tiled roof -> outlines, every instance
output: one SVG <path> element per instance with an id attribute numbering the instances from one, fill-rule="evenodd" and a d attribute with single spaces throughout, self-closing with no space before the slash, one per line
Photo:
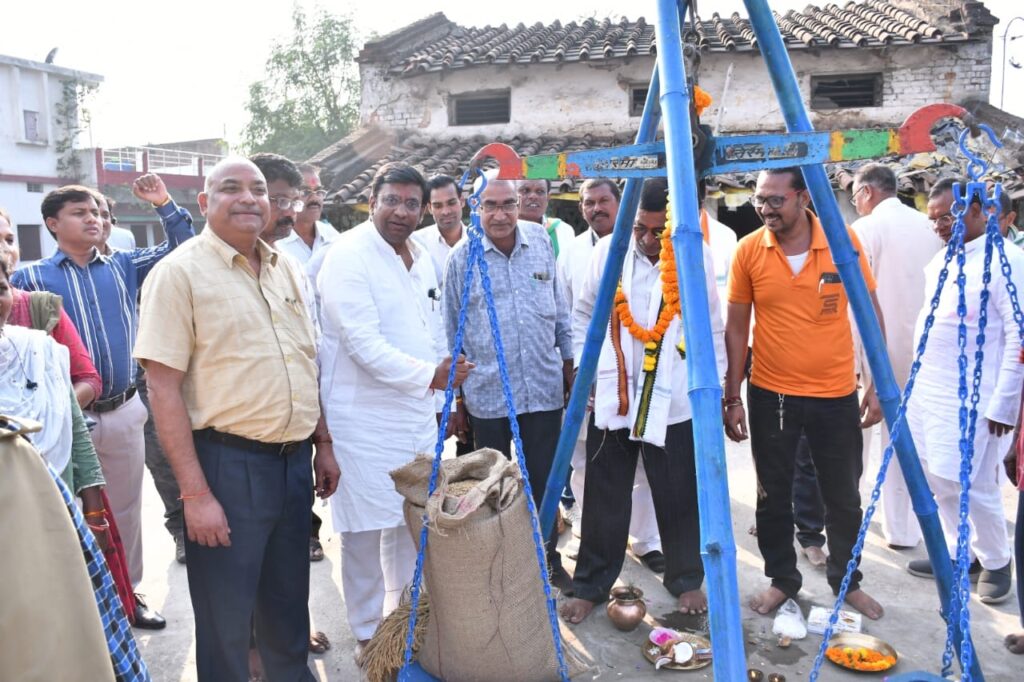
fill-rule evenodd
<path id="1" fill-rule="evenodd" d="M 520 136 L 496 139 L 479 136 L 469 138 L 408 136 L 403 139 L 392 138 L 393 145 L 370 158 L 355 159 L 339 147 L 332 155 L 326 150 L 312 161 L 321 167 L 323 180 L 329 189 L 328 201 L 345 204 L 365 203 L 368 199 L 371 179 L 381 166 L 392 161 L 404 161 L 416 166 L 426 177 L 440 172 L 460 179 L 473 156 L 485 145 L 494 141 L 507 143 L 522 156 L 630 144 L 636 135 L 625 135 L 601 137 L 589 135 L 575 136 L 542 135 L 529 138 Z M 378 138 L 387 133 L 377 127 L 348 138 L 365 147 L 376 147 L 365 138 Z M 571 192 L 578 184 L 572 178 L 552 183 L 551 193 Z"/>
<path id="2" fill-rule="evenodd" d="M 604 60 L 656 54 L 654 25 L 642 18 L 632 21 L 624 18 L 618 22 L 589 18 L 580 22 L 507 26 L 461 27 L 439 12 L 379 40 L 368 42 L 358 58 L 364 62 L 386 62 L 392 73 L 409 76 L 427 72 L 458 69 L 491 64 L 500 65 Z M 945 22 L 952 30 L 944 31 L 930 19 L 910 13 L 883 0 L 848 1 L 843 7 L 833 2 L 822 7 L 813 5 L 775 17 L 788 49 L 875 47 L 969 40 L 973 26 L 984 29 L 986 22 L 973 21 L 969 24 Z M 707 19 L 699 17 L 695 25 L 686 24 L 685 33 L 704 51 L 720 52 L 756 50 L 757 41 L 748 19 L 735 13 L 727 17 L 716 12 Z"/>
<path id="3" fill-rule="evenodd" d="M 468 138 L 432 137 L 371 127 L 362 129 L 312 159 L 322 168 L 322 178 L 329 191 L 328 202 L 345 205 L 363 204 L 368 201 L 370 183 L 377 170 L 387 162 L 401 160 L 414 165 L 427 177 L 436 173 L 444 173 L 460 179 L 472 158 L 484 145 L 494 141 L 507 143 L 522 156 L 624 145 L 634 142 L 635 132 L 612 136 L 541 134 L 535 137 L 489 138 L 482 136 Z M 900 179 L 900 192 L 925 192 L 940 177 L 966 172 L 956 142 L 960 129 L 956 123 L 946 121 L 933 131 L 938 150 L 934 153 L 888 160 Z M 1024 142 L 1013 144 L 1008 140 L 1007 149 L 998 157 L 1002 168 L 993 168 L 994 174 L 1002 178 L 1008 188 L 1015 192 L 1023 192 Z M 974 113 L 978 121 L 1000 129 L 1024 130 L 1024 121 L 981 101 L 967 100 L 962 104 Z M 756 172 L 712 177 L 712 185 L 725 189 L 752 189 L 756 181 Z M 834 187 L 848 190 L 856 168 L 867 161 L 827 165 Z M 564 179 L 552 182 L 551 194 L 575 192 L 581 180 Z M 978 150 L 983 157 L 991 156 L 993 150 Z"/>

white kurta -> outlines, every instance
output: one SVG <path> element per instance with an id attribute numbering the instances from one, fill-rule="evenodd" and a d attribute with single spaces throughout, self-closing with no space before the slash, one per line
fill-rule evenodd
<path id="1" fill-rule="evenodd" d="M 871 214 L 858 219 L 850 226 L 857 234 L 877 284 L 876 294 L 884 319 L 888 352 L 897 382 L 902 390 L 908 377 L 917 341 L 915 329 L 918 314 L 926 301 L 925 282 L 925 267 L 943 247 L 943 242 L 935 233 L 928 218 L 923 213 L 905 205 L 898 198 L 892 197 L 877 204 Z M 927 295 L 929 301 L 934 289 L 934 282 Z"/>
<path id="2" fill-rule="evenodd" d="M 727 281 L 732 259 L 738 243 L 737 235 L 731 228 L 709 216 L 708 222 L 709 234 L 709 245 L 712 257 L 716 284 L 719 301 L 727 301 Z M 727 306 L 723 305 L 721 309 L 723 324 Z"/>
<path id="3" fill-rule="evenodd" d="M 629 419 L 609 415 L 600 409 L 602 402 L 617 402 L 617 373 L 614 360 L 608 361 L 607 356 L 612 353 L 610 338 L 606 334 L 596 382 L 595 424 L 600 428 L 629 428 L 635 419 L 635 396 L 641 384 L 644 344 L 632 337 L 624 328 L 621 337 L 627 364 L 627 392 L 630 402 Z M 623 277 L 631 276 L 631 286 L 628 292 L 631 313 L 638 324 L 649 329 L 657 322 L 661 298 L 660 270 L 636 250 L 633 240 L 625 257 L 632 260 L 632 267 L 624 268 Z M 583 339 L 591 318 L 601 277 L 607 260 L 610 240 L 606 238 L 598 242 L 591 260 L 591 267 L 573 311 L 574 352 L 577 362 L 582 353 Z M 724 331 L 710 248 L 705 245 L 703 249 L 706 287 L 708 291 L 707 305 L 712 329 L 712 347 L 702 347 L 687 343 L 687 352 L 713 353 L 720 376 L 725 374 Z M 671 366 L 670 393 L 663 427 L 693 418 L 688 392 L 687 363 L 677 356 Z M 675 347 L 683 335 L 681 320 L 677 317 L 667 330 L 662 354 L 677 353 Z M 607 375 L 602 371 L 601 365 L 613 367 Z M 605 392 L 612 395 L 612 400 L 603 401 Z M 655 439 L 643 438 L 660 446 L 653 433 Z M 665 439 L 662 431 L 659 440 Z"/>
<path id="4" fill-rule="evenodd" d="M 914 332 L 917 316 L 925 301 L 925 267 L 943 246 L 926 215 L 910 207 L 894 197 L 882 201 L 875 206 L 871 214 L 860 218 L 851 225 L 858 236 L 877 283 L 876 294 L 884 319 L 888 355 L 898 386 L 902 390 L 908 377 L 917 342 Z M 883 532 L 888 542 L 900 546 L 916 546 L 921 538 L 920 526 L 913 511 L 908 488 L 896 461 L 889 466 L 881 497 Z M 888 446 L 888 431 L 884 424 L 864 431 L 864 455 L 866 464 L 877 432 L 881 441 L 878 457 L 871 465 L 871 480 L 875 479 L 881 460 L 881 455 Z M 855 334 L 858 365 L 867 385 L 870 373 L 859 335 Z"/>
<path id="5" fill-rule="evenodd" d="M 448 256 L 454 247 L 449 245 L 441 233 L 437 225 L 433 224 L 415 231 L 410 237 L 427 251 L 433 262 L 438 283 L 443 283 L 443 276 Z M 459 241 L 466 238 L 467 228 L 463 224 L 462 229 L 462 236 Z"/>
<path id="6" fill-rule="evenodd" d="M 955 256 L 944 288 L 908 409 L 918 414 L 909 422 L 928 424 L 928 433 L 913 433 L 918 452 L 932 475 L 953 481 L 959 480 L 960 462 L 959 446 L 958 349 L 958 327 L 956 270 Z M 975 456 L 979 458 L 991 439 L 985 419 L 1011 425 L 1015 425 L 1020 406 L 1024 367 L 1019 361 L 1020 339 L 1005 281 L 994 252 L 987 318 L 977 430 L 975 441 Z M 967 338 L 966 351 L 968 392 L 972 383 L 984 260 L 984 237 L 969 242 L 966 246 L 965 285 Z M 1012 271 L 1012 278 L 1018 290 L 1024 289 L 1024 252 L 1007 241 L 1005 249 Z M 925 269 L 925 294 L 930 301 L 943 263 L 944 252 L 937 253 Z M 928 308 L 922 308 L 917 324 L 917 337 L 923 329 Z M 972 475 L 981 473 L 976 465 Z"/>
<path id="7" fill-rule="evenodd" d="M 429 387 L 436 365 L 447 353 L 441 318 L 431 307 L 430 290 L 439 288 L 431 258 L 413 241 L 408 242 L 415 261 L 410 270 L 379 234 L 372 222 L 366 222 L 341 235 L 328 251 L 317 279 L 322 301 L 323 335 L 320 351 L 321 371 L 321 396 L 336 455 L 342 473 L 337 493 L 331 499 L 335 530 L 342 532 L 368 531 L 403 525 L 402 500 L 387 473 L 411 461 L 419 453 L 433 454 L 437 434 L 435 397 Z"/>

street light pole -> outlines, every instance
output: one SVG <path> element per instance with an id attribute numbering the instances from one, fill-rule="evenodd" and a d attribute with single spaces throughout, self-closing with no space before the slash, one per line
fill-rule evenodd
<path id="1" fill-rule="evenodd" d="M 1005 81 L 1006 77 L 1007 57 L 1006 51 L 1007 41 L 1011 26 L 1018 20 L 1024 21 L 1024 17 L 1020 16 L 1015 16 L 1009 20 L 1005 28 L 1002 40 L 1001 71 L 1000 110 L 1004 105 Z M 1017 38 L 1021 36 L 1014 36 L 1011 41 Z"/>

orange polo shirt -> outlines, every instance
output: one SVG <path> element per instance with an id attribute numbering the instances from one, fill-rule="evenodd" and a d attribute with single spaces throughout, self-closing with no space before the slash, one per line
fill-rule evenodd
<path id="1" fill-rule="evenodd" d="M 848 301 L 822 227 L 817 217 L 807 211 L 813 228 L 810 247 L 804 267 L 795 275 L 774 234 L 764 226 L 740 240 L 734 254 L 728 279 L 728 299 L 729 303 L 754 304 L 752 384 L 782 394 L 815 397 L 842 397 L 856 390 L 852 331 L 847 311 Z M 876 283 L 856 235 L 847 227 L 848 233 L 859 256 L 860 266 L 869 291 L 875 291 Z"/>

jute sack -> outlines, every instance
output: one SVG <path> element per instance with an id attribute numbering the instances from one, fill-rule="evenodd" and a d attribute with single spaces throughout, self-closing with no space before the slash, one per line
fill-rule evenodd
<path id="1" fill-rule="evenodd" d="M 442 462 L 435 494 L 426 499 L 432 462 L 425 456 L 391 473 L 397 491 L 405 497 L 404 514 L 418 547 L 423 515 L 427 515 L 429 534 L 424 566 L 425 584 L 430 596 L 429 620 L 418 660 L 425 671 L 447 682 L 539 682 L 560 679 L 528 508 L 518 467 L 496 450 L 483 449 L 474 453 Z M 584 668 L 575 655 L 566 650 L 571 675 Z"/>

